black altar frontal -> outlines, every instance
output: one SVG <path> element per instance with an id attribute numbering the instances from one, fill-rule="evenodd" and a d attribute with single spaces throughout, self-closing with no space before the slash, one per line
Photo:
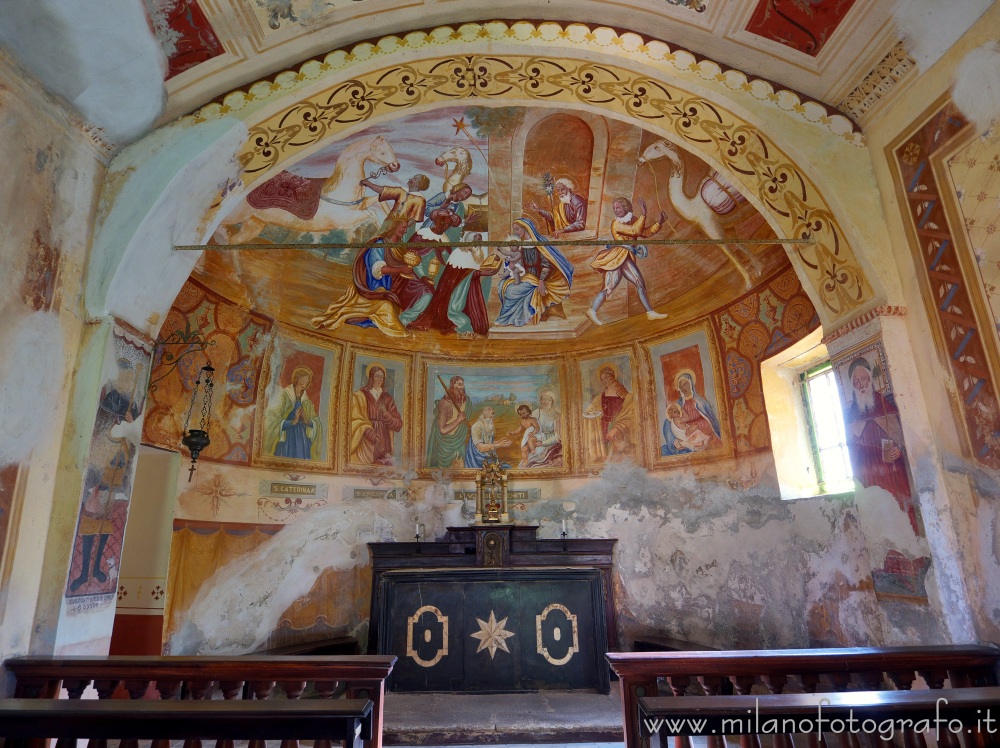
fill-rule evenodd
<path id="1" fill-rule="evenodd" d="M 388 685 L 391 691 L 506 692 L 547 689 L 575 689 L 609 693 L 609 671 L 604 655 L 617 641 L 611 580 L 612 554 L 616 539 L 536 539 L 537 527 L 496 523 L 449 528 L 445 539 L 432 542 L 370 543 L 373 577 L 369 651 L 399 657 Z"/>

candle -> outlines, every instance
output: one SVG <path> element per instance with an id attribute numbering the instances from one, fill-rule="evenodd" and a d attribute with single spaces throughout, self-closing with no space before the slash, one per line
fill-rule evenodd
<path id="1" fill-rule="evenodd" d="M 415 536 L 418 537 L 420 536 L 420 525 L 421 524 L 417 523 L 415 529 Z"/>
<path id="2" fill-rule="evenodd" d="M 565 535 L 566 531 L 566 521 L 564 518 L 562 521 L 562 531 Z"/>

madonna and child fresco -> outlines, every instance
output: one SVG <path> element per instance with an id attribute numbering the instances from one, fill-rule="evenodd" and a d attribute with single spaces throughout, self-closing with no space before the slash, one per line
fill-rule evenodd
<path id="1" fill-rule="evenodd" d="M 306 289 L 308 308 L 303 308 L 303 323 L 326 333 L 349 327 L 369 328 L 387 336 L 442 335 L 464 338 L 571 334 L 639 314 L 653 321 L 668 317 L 664 307 L 683 297 L 687 305 L 697 284 L 711 282 L 714 294 L 729 288 L 734 294 L 786 261 L 778 245 L 760 245 L 759 255 L 737 243 L 655 247 L 656 262 L 644 240 L 734 235 L 758 238 L 774 236 L 757 210 L 705 163 L 641 128 L 588 113 L 521 107 L 448 107 L 377 125 L 332 144 L 256 186 L 216 230 L 215 242 L 363 243 L 362 249 L 312 250 L 308 257 L 345 266 L 332 274 L 336 281 Z"/>
<path id="2" fill-rule="evenodd" d="M 719 413 L 713 362 L 708 336 L 704 330 L 700 330 L 650 347 L 660 427 L 660 458 L 667 458 L 711 451 L 724 447 L 723 435 Z"/>
<path id="3" fill-rule="evenodd" d="M 531 367 L 460 367 L 431 364 L 428 368 L 424 468 L 479 469 L 488 458 L 496 457 L 503 464 L 520 469 L 561 468 L 564 464 L 562 437 L 563 429 L 558 401 L 557 368 L 548 364 Z"/>

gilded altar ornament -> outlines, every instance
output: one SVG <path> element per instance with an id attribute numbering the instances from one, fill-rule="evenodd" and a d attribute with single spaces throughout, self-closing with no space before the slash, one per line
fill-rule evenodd
<path id="1" fill-rule="evenodd" d="M 478 471 L 475 477 L 477 502 L 474 525 L 494 523 L 510 523 L 508 508 L 507 472 L 501 464 L 498 457 L 494 454 L 486 458 L 482 470 Z"/>

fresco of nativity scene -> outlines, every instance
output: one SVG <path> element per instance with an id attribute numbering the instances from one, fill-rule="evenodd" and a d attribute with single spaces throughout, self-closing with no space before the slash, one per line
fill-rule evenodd
<path id="1" fill-rule="evenodd" d="M 254 285 L 257 310 L 307 330 L 391 336 L 514 337 L 568 337 L 631 317 L 681 322 L 709 313 L 720 298 L 736 298 L 786 265 L 787 259 L 765 219 L 725 177 L 696 156 L 664 138 L 633 125 L 587 112 L 542 108 L 462 106 L 408 115 L 335 141 L 254 186 L 218 224 L 212 244 L 308 244 L 306 248 L 236 253 L 211 252 L 200 272 L 237 282 L 243 273 L 273 281 L 270 287 Z M 657 241 L 710 239 L 722 242 L 666 245 Z M 337 247 L 338 243 L 361 243 L 360 248 Z"/>

